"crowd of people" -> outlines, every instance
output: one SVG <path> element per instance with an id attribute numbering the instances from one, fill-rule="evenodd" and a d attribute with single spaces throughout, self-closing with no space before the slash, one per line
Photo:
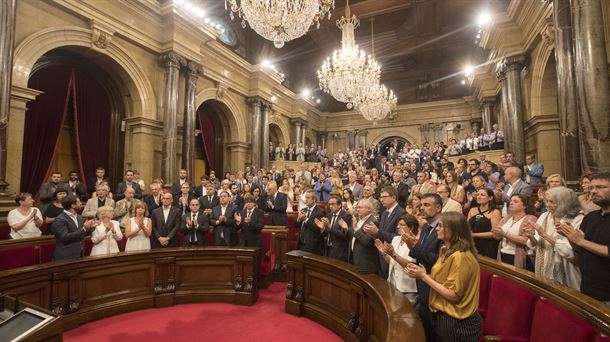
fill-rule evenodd
<path id="1" fill-rule="evenodd" d="M 19 207 L 10 213 L 8 219 L 14 238 L 40 235 L 39 227 L 46 221 L 57 240 L 54 260 L 81 257 L 83 237 L 90 233 L 94 245 L 92 253 L 97 255 L 118 252 L 117 242 L 127 235 L 126 251 L 179 246 L 178 232 L 184 233 L 183 247 L 206 245 L 206 231 L 213 230 L 214 245 L 260 246 L 264 214 L 268 213 L 270 225 L 287 225 L 289 212 L 294 212 L 298 234 L 298 249 L 351 263 L 357 272 L 378 274 L 402 292 L 418 309 L 429 340 L 455 340 L 474 341 L 480 338 L 482 322 L 477 312 L 479 292 L 479 267 L 476 255 L 482 255 L 528 270 L 581 292 L 610 305 L 610 173 L 587 174 L 582 177 L 579 193 L 569 188 L 559 173 L 543 177 L 544 167 L 529 154 L 524 165 L 517 164 L 512 153 L 505 153 L 496 164 L 481 154 L 477 158 L 449 161 L 447 150 L 440 145 L 438 159 L 421 154 L 397 153 L 398 146 L 391 146 L 383 152 L 375 146 L 337 153 L 318 164 L 301 163 L 297 169 L 272 167 L 268 170 L 247 168 L 237 172 L 227 172 L 220 180 L 212 170 L 195 186 L 184 169 L 171 184 L 157 178 L 148 186 L 149 194 L 143 195 L 144 183 L 129 169 L 113 194 L 101 167 L 87 184 L 92 193 L 81 213 L 80 197 L 86 192 L 75 171 L 64 184 L 60 173 L 54 173 L 40 191 L 41 207 L 35 209 L 32 194 L 18 194 L 16 201 Z"/>

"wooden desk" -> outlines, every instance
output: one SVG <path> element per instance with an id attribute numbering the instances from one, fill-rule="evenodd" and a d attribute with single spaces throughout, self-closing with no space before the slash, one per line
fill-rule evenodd
<path id="1" fill-rule="evenodd" d="M 346 340 L 351 341 L 367 340 L 378 341 L 425 341 L 425 334 L 419 317 L 415 309 L 403 295 L 385 280 L 374 274 L 362 275 L 352 271 L 352 266 L 344 262 L 299 251 L 293 251 L 286 254 L 288 270 L 288 281 L 285 305 L 286 312 L 299 316 L 304 316 L 325 326 Z"/>

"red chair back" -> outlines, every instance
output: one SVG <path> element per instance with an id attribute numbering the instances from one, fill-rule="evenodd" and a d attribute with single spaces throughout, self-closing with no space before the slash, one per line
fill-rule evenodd
<path id="1" fill-rule="evenodd" d="M 541 299 L 537 302 L 531 329 L 531 333 L 530 342 L 546 342 L 550 341 L 557 342 L 586 342 L 593 341 L 597 333 L 596 329 L 589 323 L 577 317 L 555 304 L 548 300 Z"/>
<path id="2" fill-rule="evenodd" d="M 492 277 L 491 282 L 491 289 L 489 296 L 488 308 L 483 331 L 484 335 L 498 336 L 504 341 L 528 341 L 530 336 L 531 324 L 533 317 L 535 305 L 539 297 L 527 289 L 500 277 Z"/>
<path id="3" fill-rule="evenodd" d="M 489 294 L 491 286 L 491 282 L 493 275 L 485 270 L 481 269 L 480 272 L 480 283 L 479 306 L 478 311 L 482 318 L 485 319 L 487 312 L 488 308 Z"/>
<path id="4" fill-rule="evenodd" d="M 13 248 L 8 248 L 0 250 L 0 271 L 8 270 L 13 268 L 29 266 L 38 264 L 36 247 L 33 245 L 28 246 L 17 246 Z"/>

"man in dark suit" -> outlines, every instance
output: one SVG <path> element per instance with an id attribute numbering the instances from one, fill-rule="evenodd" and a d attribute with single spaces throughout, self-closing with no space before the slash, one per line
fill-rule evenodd
<path id="1" fill-rule="evenodd" d="M 181 190 L 180 194 L 174 196 L 173 202 L 173 206 L 179 209 L 182 215 L 190 213 L 190 203 L 192 199 L 195 199 L 191 191 L 190 185 L 186 182 L 181 185 Z"/>
<path id="2" fill-rule="evenodd" d="M 244 198 L 239 192 L 237 183 L 232 183 L 230 186 L 231 202 L 237 207 L 238 211 L 242 210 L 244 206 Z"/>
<path id="3" fill-rule="evenodd" d="M 324 211 L 320 207 L 316 205 L 316 193 L 312 190 L 307 190 L 305 193 L 305 200 L 306 208 L 303 208 L 298 214 L 295 226 L 299 231 L 297 249 L 321 255 L 324 255 L 324 241 L 323 237 L 324 227 L 319 228 L 316 224 L 316 220 L 321 220 L 325 215 Z"/>
<path id="4" fill-rule="evenodd" d="M 270 225 L 281 226 L 286 226 L 288 221 L 286 212 L 288 203 L 286 195 L 282 193 L 277 191 L 277 183 L 274 181 L 270 181 L 267 186 L 267 198 L 265 211 L 270 213 Z"/>
<path id="5" fill-rule="evenodd" d="M 161 200 L 161 187 L 159 183 L 154 182 L 149 185 L 150 193 L 151 194 L 144 196 L 144 201 L 146 204 L 149 212 L 149 216 L 151 216 L 153 211 L 158 208 L 160 207 L 162 201 Z"/>
<path id="6" fill-rule="evenodd" d="M 109 179 L 105 174 L 105 169 L 102 167 L 97 167 L 95 172 L 96 174 L 95 176 L 90 178 L 88 183 L 87 184 L 87 193 L 92 194 L 96 192 L 96 187 L 102 183 L 105 182 L 109 184 Z"/>
<path id="7" fill-rule="evenodd" d="M 180 210 L 172 206 L 172 201 L 173 199 L 171 193 L 164 193 L 162 196 L 162 206 L 154 210 L 151 215 L 152 223 L 151 248 L 178 247 L 179 245 L 177 234 L 179 230 L 182 216 Z"/>
<path id="8" fill-rule="evenodd" d="M 55 248 L 53 254 L 53 261 L 78 258 L 82 256 L 85 236 L 90 233 L 99 223 L 98 219 L 84 221 L 83 217 L 76 212 L 81 209 L 80 198 L 70 195 L 63 198 L 61 202 L 64 210 L 60 215 L 55 218 L 52 228 L 52 232 L 56 240 Z"/>
<path id="9" fill-rule="evenodd" d="M 393 179 L 392 185 L 396 191 L 397 195 L 396 199 L 400 207 L 405 208 L 410 194 L 410 190 L 409 185 L 401 181 L 402 175 L 400 171 L 396 169 L 392 176 L 392 181 Z"/>
<path id="10" fill-rule="evenodd" d="M 86 191 L 84 186 L 82 182 L 79 181 L 79 176 L 78 172 L 74 171 L 70 171 L 69 174 L 69 178 L 67 182 L 65 184 L 64 188 L 68 189 L 70 195 L 73 195 L 80 198 L 80 197 L 85 195 Z"/>
<path id="11" fill-rule="evenodd" d="M 179 195 L 181 191 L 181 187 L 184 183 L 188 183 L 191 190 L 195 188 L 193 184 L 190 180 L 187 179 L 188 175 L 188 173 L 186 169 L 181 169 L 178 174 L 179 178 L 179 179 L 173 182 L 171 186 L 171 190 L 170 191 L 173 196 Z"/>
<path id="12" fill-rule="evenodd" d="M 368 225 L 376 225 L 377 223 L 373 214 L 374 207 L 372 202 L 367 198 L 359 200 L 356 206 L 356 210 L 360 219 L 353 227 L 350 233 L 351 238 L 349 244 L 350 251 L 349 260 L 354 266 L 354 270 L 359 273 L 366 274 L 370 273 L 379 274 L 380 270 L 378 251 L 374 244 L 374 237 L 363 228 Z"/>
<path id="13" fill-rule="evenodd" d="M 204 175 L 205 176 L 201 176 L 200 181 L 201 181 L 201 185 L 197 186 L 194 191 L 195 198 L 199 198 L 205 195 L 207 186 L 209 184 L 209 180 L 208 177 Z"/>
<path id="14" fill-rule="evenodd" d="M 364 231 L 379 239 L 383 242 L 391 243 L 393 238 L 398 234 L 396 228 L 398 220 L 406 211 L 398 205 L 396 188 L 395 190 L 393 186 L 384 186 L 380 192 L 380 201 L 384 209 L 381 215 L 379 225 L 370 224 L 364 227 Z M 388 264 L 380 253 L 379 255 L 381 272 L 380 275 L 386 280 L 388 276 Z"/>
<path id="15" fill-rule="evenodd" d="M 427 222 L 422 228 L 419 239 L 410 233 L 407 233 L 407 239 L 406 243 L 410 250 L 409 256 L 416 259 L 418 264 L 425 267 L 428 275 L 438 258 L 441 242 L 437 237 L 436 230 L 439 221 L 442 208 L 442 199 L 437 193 L 429 193 L 422 195 L 420 211 L 422 216 Z M 430 288 L 423 280 L 416 280 L 418 292 L 418 308 L 419 314 L 422 319 L 428 342 L 437 340 L 432 327 L 432 317 L 428 305 L 428 300 Z"/>
<path id="16" fill-rule="evenodd" d="M 212 214 L 212 209 L 219 204 L 219 198 L 217 194 L 213 185 L 209 183 L 206 187 L 206 195 L 199 197 L 200 207 L 209 218 Z"/>
<path id="17" fill-rule="evenodd" d="M 181 229 L 184 235 L 183 247 L 196 246 L 205 246 L 207 243 L 206 236 L 209 226 L 208 218 L 200 208 L 200 202 L 196 199 L 191 199 L 189 206 L 190 211 L 182 216 Z"/>
<path id="18" fill-rule="evenodd" d="M 125 173 L 123 182 L 119 183 L 114 199 L 116 201 L 120 200 L 124 198 L 124 193 L 127 188 L 131 188 L 135 190 L 134 198 L 138 199 L 142 199 L 142 190 L 137 182 L 133 181 L 134 176 L 134 172 L 131 170 L 127 170 Z"/>
<path id="19" fill-rule="evenodd" d="M 321 229 L 325 229 L 325 235 L 326 255 L 332 258 L 347 262 L 348 258 L 349 240 L 350 242 L 349 230 L 352 226 L 352 217 L 349 213 L 342 209 L 342 205 L 341 196 L 332 194 L 329 200 L 328 204 L 330 211 L 328 215 L 320 220 L 315 220 L 316 226 Z"/>
<path id="20" fill-rule="evenodd" d="M 233 241 L 231 240 L 232 234 L 236 226 L 235 214 L 238 212 L 236 206 L 230 203 L 230 195 L 228 191 L 221 191 L 219 198 L 219 205 L 218 205 L 212 209 L 212 215 L 210 219 L 210 223 L 214 228 L 214 244 L 217 246 L 231 246 Z"/>
<path id="21" fill-rule="evenodd" d="M 244 197 L 245 205 L 244 209 L 236 217 L 236 224 L 240 232 L 239 239 L 239 246 L 256 247 L 262 247 L 262 243 L 261 232 L 264 226 L 264 214 L 263 210 L 256 208 L 256 203 L 254 196 L 250 194 L 246 194 Z"/>
<path id="22" fill-rule="evenodd" d="M 52 172 L 49 182 L 43 183 L 40 189 L 39 194 L 41 204 L 39 208 L 41 213 L 45 213 L 47 208 L 51 205 L 55 198 L 53 195 L 59 186 L 60 188 L 62 175 L 61 172 Z"/>

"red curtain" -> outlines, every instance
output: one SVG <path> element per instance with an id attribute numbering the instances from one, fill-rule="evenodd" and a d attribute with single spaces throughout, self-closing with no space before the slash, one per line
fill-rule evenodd
<path id="1" fill-rule="evenodd" d="M 34 101 L 30 103 L 26 116 L 22 162 L 21 190 L 35 194 L 48 176 L 51 163 L 55 154 L 59 137 L 67 115 L 73 115 L 75 127 L 76 141 L 76 153 L 82 182 L 86 184 L 87 176 L 95 175 L 95 168 L 99 166 L 108 168 L 110 120 L 110 106 L 106 92 L 96 80 L 88 74 L 74 69 L 68 66 L 54 66 L 36 72 L 29 80 L 28 87 L 45 92 Z"/>
<path id="2" fill-rule="evenodd" d="M 216 170 L 215 145 L 215 140 L 216 136 L 215 132 L 214 127 L 209 117 L 203 111 L 199 110 L 197 111 L 201 130 L 202 142 L 210 170 Z"/>
<path id="3" fill-rule="evenodd" d="M 76 105 L 74 110 L 75 120 L 77 154 L 79 161 L 82 182 L 87 186 L 86 181 L 95 174 L 95 169 L 100 166 L 108 169 L 108 161 L 110 144 L 109 139 L 110 135 L 111 111 L 107 93 L 97 81 L 88 74 L 83 72 L 77 72 L 75 77 L 74 98 Z"/>
<path id="4" fill-rule="evenodd" d="M 70 91 L 73 85 L 73 70 L 69 67 L 54 67 L 44 69 L 37 72 L 31 77 L 28 83 L 29 88 L 44 91 L 34 101 L 29 103 L 24 126 L 24 141 L 22 159 L 22 165 L 20 189 L 25 192 L 36 194 L 47 176 L 56 148 L 58 140 L 70 103 Z"/>

